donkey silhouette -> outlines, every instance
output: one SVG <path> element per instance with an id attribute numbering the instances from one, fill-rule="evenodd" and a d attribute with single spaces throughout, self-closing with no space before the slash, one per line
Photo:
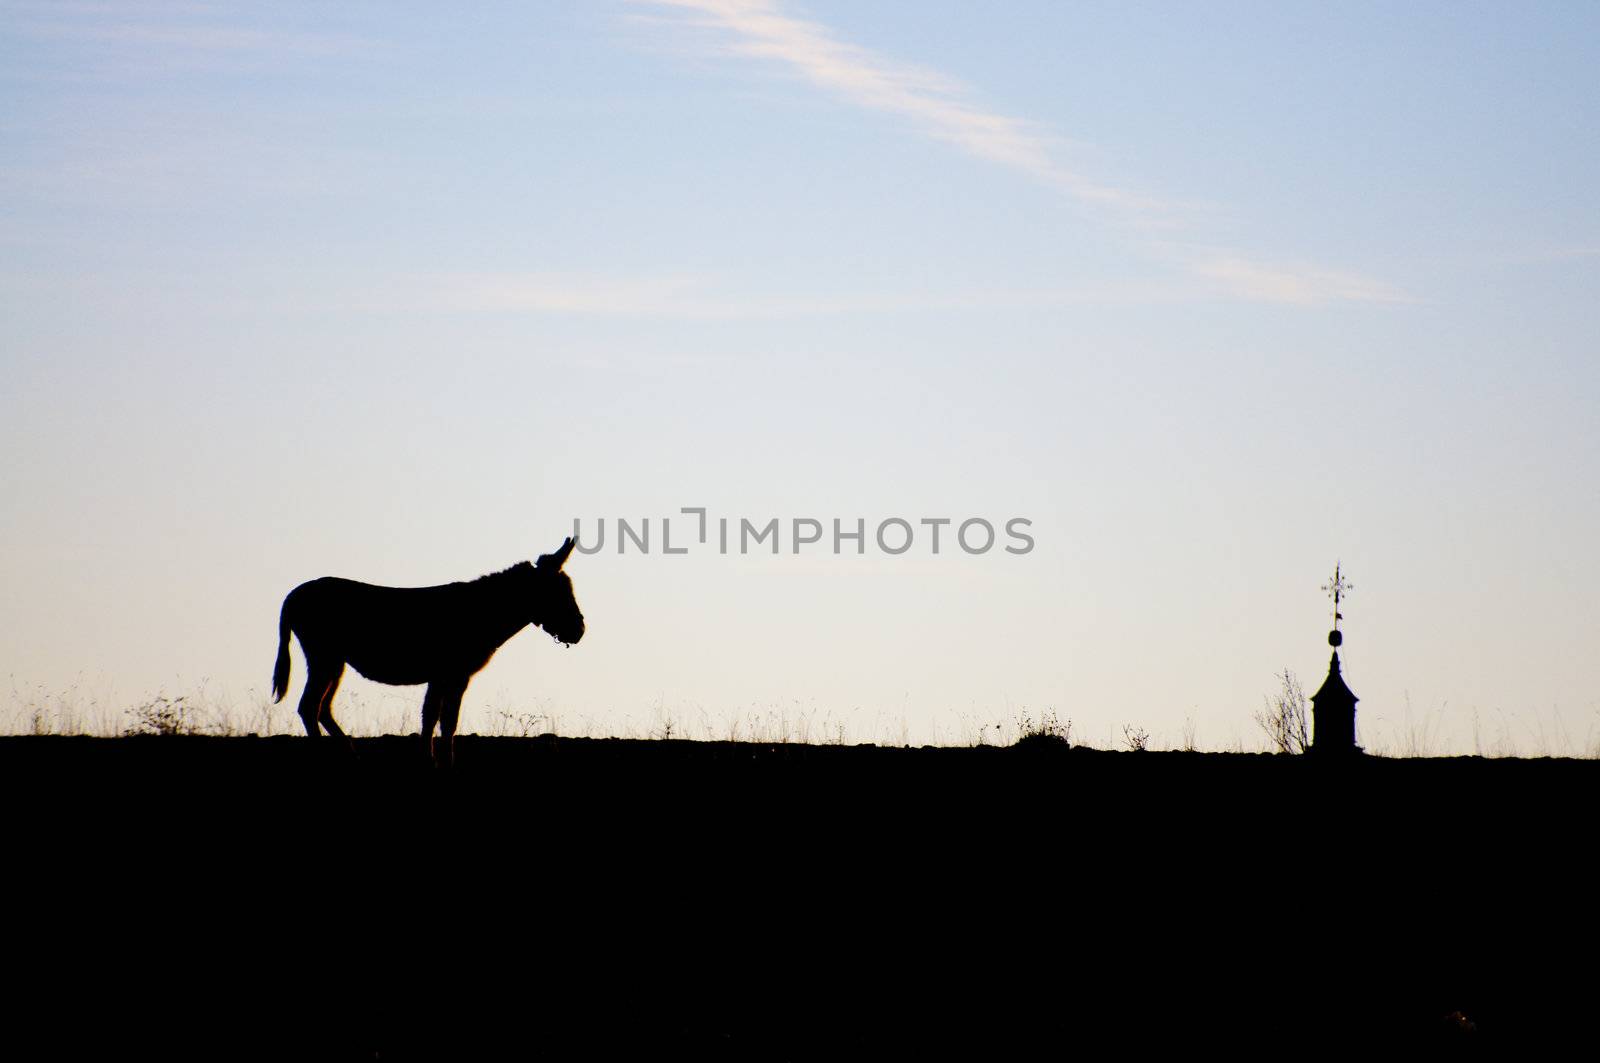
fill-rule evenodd
<path id="1" fill-rule="evenodd" d="M 273 701 L 282 701 L 290 676 L 289 638 L 297 635 L 307 662 L 308 675 L 298 712 L 310 737 L 320 737 L 319 725 L 349 748 L 350 741 L 333 717 L 332 702 L 347 663 L 367 679 L 391 685 L 427 685 L 422 704 L 422 734 L 425 751 L 441 766 L 450 766 L 461 699 L 472 677 L 487 664 L 499 647 L 531 623 L 570 647 L 582 638 L 586 626 L 569 577 L 562 569 L 575 544 L 570 536 L 556 552 L 471 581 L 419 588 L 377 586 L 335 577 L 324 577 L 299 585 L 286 596 L 280 614 L 280 638 L 273 675 Z M 432 739 L 437 725 L 441 741 Z"/>

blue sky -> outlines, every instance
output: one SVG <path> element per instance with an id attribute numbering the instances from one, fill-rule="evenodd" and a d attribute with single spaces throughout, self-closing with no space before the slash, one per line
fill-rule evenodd
<path id="1" fill-rule="evenodd" d="M 554 547 L 575 519 L 665 517 L 693 505 L 736 519 L 1030 518 L 1037 545 L 1027 556 L 595 556 L 571 564 L 590 635 L 571 653 L 524 633 L 473 684 L 462 725 L 486 729 L 490 709 L 539 705 L 574 730 L 647 730 L 665 716 L 725 722 L 774 710 L 847 721 L 859 740 L 962 740 L 979 724 L 1052 709 L 1101 743 L 1130 721 L 1174 742 L 1187 718 L 1211 746 L 1257 741 L 1250 717 L 1285 666 L 1313 688 L 1326 667 L 1324 582 L 1337 558 L 1353 573 L 1345 667 L 1373 745 L 1425 723 L 1459 749 L 1509 736 L 1523 751 L 1600 741 L 1589 663 L 1600 628 L 1596 306 L 1600 14 L 1591 4 L 764 4 L 673 3 L 414 5 L 0 3 L 0 545 L 0 659 L 16 697 L 85 687 L 118 704 L 201 688 L 243 705 L 265 690 L 279 601 L 293 584 L 324 573 L 402 585 L 464 579 Z M 346 683 L 357 729 L 410 721 L 420 694 Z"/>

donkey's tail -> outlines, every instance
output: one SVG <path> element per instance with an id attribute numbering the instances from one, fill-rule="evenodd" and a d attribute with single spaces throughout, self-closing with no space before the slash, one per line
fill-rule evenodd
<path id="1" fill-rule="evenodd" d="M 291 628 L 289 616 L 289 603 L 286 599 L 280 614 L 280 622 L 279 626 L 280 638 L 273 674 L 273 702 L 281 701 L 287 691 L 291 665 L 289 647 Z"/>

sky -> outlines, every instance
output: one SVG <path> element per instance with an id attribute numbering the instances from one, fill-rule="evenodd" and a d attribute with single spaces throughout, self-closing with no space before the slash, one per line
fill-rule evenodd
<path id="1" fill-rule="evenodd" d="M 1331 605 L 1321 590 L 1338 562 L 1350 580 L 1342 655 L 1363 742 L 1378 751 L 1584 753 L 1600 748 L 1593 648 L 1600 636 L 1600 349 L 1599 93 L 1600 9 L 1590 3 L 803 3 L 732 0 L 471 4 L 20 3 L 0 2 L 0 656 L 15 728 L 40 704 L 111 727 L 124 709 L 179 695 L 289 733 L 304 661 L 282 706 L 265 707 L 282 596 L 322 574 L 408 587 L 468 579 L 544 553 L 606 521 L 605 547 L 567 563 L 589 630 L 574 649 L 524 631 L 476 678 L 463 705 L 462 730 L 940 742 L 992 741 L 1052 712 L 1082 741 L 1115 746 L 1129 724 L 1163 745 L 1258 749 L 1257 714 L 1287 668 L 1312 692 L 1326 673 Z M 338 717 L 356 734 L 415 729 L 421 691 L 345 679 Z M 776 519 L 781 552 L 716 550 L 715 522 Z M 994 547 L 969 554 L 949 537 L 973 518 L 997 528 Z M 617 550 L 617 519 L 652 524 L 651 550 Z M 897 517 L 915 533 L 905 553 L 880 548 L 874 530 Z M 824 540 L 793 549 L 795 518 L 817 520 Z M 833 552 L 832 521 L 867 537 Z M 936 555 L 922 519 L 950 518 Z"/>

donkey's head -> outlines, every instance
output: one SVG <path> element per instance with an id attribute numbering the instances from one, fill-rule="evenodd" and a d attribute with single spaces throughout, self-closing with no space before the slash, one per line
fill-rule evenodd
<path id="1" fill-rule="evenodd" d="M 536 589 L 533 599 L 532 622 L 561 642 L 569 646 L 578 642 L 584 634 L 585 622 L 574 596 L 571 579 L 562 569 L 574 546 L 574 540 L 569 537 L 555 553 L 540 556 L 534 566 Z"/>

